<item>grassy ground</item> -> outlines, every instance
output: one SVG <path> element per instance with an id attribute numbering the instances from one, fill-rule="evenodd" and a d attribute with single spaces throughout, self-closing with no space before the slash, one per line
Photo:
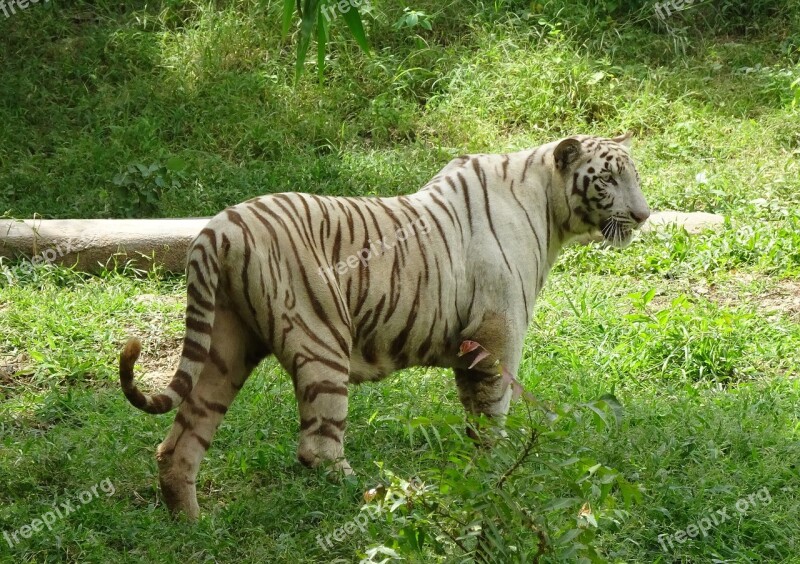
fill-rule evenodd
<path id="1" fill-rule="evenodd" d="M 609 430 L 575 419 L 558 439 L 561 448 L 614 469 L 643 490 L 642 501 L 626 507 L 618 490 L 611 494 L 594 543 L 611 562 L 798 562 L 800 531 L 800 380 L 800 114 L 796 108 L 800 9 L 797 2 L 715 2 L 671 16 L 672 35 L 653 19 L 651 3 L 585 2 L 414 3 L 430 20 L 432 29 L 395 27 L 403 6 L 378 4 L 365 18 L 375 54 L 365 58 L 338 26 L 323 86 L 308 76 L 293 87 L 292 42 L 280 42 L 277 2 L 58 3 L 53 0 L 0 20 L 0 210 L 13 217 L 202 216 L 256 194 L 287 189 L 334 194 L 393 194 L 414 191 L 455 153 L 522 149 L 572 132 L 610 134 L 633 129 L 643 188 L 652 208 L 719 212 L 728 218 L 723 229 L 692 238 L 678 231 L 643 236 L 624 252 L 594 246 L 568 249 L 540 298 L 519 378 L 544 400 L 577 405 L 613 391 L 624 407 L 622 423 Z M 236 400 L 201 468 L 198 486 L 204 517 L 196 528 L 169 521 L 157 493 L 153 452 L 172 418 L 143 416 L 128 405 L 117 388 L 114 360 L 119 343 L 131 332 L 145 338 L 144 371 L 168 372 L 181 336 L 183 279 L 119 272 L 93 278 L 46 267 L 30 273 L 19 264 L 2 264 L 0 280 L 0 529 L 10 533 L 107 478 L 115 487 L 14 547 L 0 540 L 0 560 L 29 562 L 182 561 L 351 562 L 397 535 L 398 523 L 383 515 L 326 551 L 316 541 L 357 517 L 365 489 L 387 481 L 387 472 L 437 483 L 430 457 L 460 450 L 460 408 L 449 373 L 414 369 L 353 391 L 347 447 L 358 480 L 336 484 L 295 464 L 296 411 L 289 381 L 273 362 L 263 364 Z M 541 480 L 535 462 L 520 470 L 533 506 L 564 495 L 565 482 Z M 703 535 L 663 549 L 658 541 L 721 511 L 731 516 Z M 554 534 L 575 524 L 576 509 L 546 512 Z M 410 561 L 464 560 L 451 543 L 445 555 L 423 554 Z M 754 493 L 743 513 L 735 504 Z"/>

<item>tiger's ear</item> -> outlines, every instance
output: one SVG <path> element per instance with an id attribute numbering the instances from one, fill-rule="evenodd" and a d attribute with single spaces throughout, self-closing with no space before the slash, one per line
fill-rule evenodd
<path id="1" fill-rule="evenodd" d="M 554 161 L 556 169 L 560 171 L 566 170 L 569 166 L 573 164 L 580 158 L 583 153 L 583 149 L 581 143 L 575 139 L 569 138 L 560 142 L 554 150 Z"/>
<path id="2" fill-rule="evenodd" d="M 620 144 L 628 148 L 630 148 L 632 144 L 633 132 L 629 131 L 624 134 L 613 138 L 611 140 L 616 143 Z"/>

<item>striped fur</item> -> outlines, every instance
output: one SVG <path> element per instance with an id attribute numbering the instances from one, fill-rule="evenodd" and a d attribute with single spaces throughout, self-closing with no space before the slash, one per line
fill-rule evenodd
<path id="1" fill-rule="evenodd" d="M 128 341 L 120 357 L 120 381 L 130 403 L 149 413 L 164 413 L 180 405 L 173 427 L 157 452 L 162 490 L 169 509 L 198 517 L 194 483 L 200 462 L 224 414 L 255 365 L 268 354 L 273 354 L 292 377 L 300 415 L 299 461 L 312 467 L 327 460 L 344 473 L 352 471 L 344 457 L 343 440 L 347 411 L 348 384 L 376 380 L 400 368 L 419 365 L 453 367 L 460 398 L 468 413 L 502 417 L 508 410 L 511 392 L 487 360 L 469 370 L 469 359 L 458 357 L 459 344 L 467 338 L 481 343 L 514 374 L 519 365 L 523 342 L 537 296 L 563 245 L 574 236 L 599 229 L 613 245 L 624 246 L 649 214 L 627 146 L 629 137 L 611 139 L 577 136 L 513 154 L 464 156 L 453 160 L 417 193 L 393 198 L 342 198 L 293 193 L 266 195 L 231 207 L 214 217 L 193 243 L 188 254 L 186 332 L 179 367 L 165 392 L 144 395 L 133 382 L 133 368 L 142 348 L 137 340 Z"/>

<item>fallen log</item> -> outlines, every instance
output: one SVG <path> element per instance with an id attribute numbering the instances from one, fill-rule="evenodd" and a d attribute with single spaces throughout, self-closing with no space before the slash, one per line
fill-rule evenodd
<path id="1" fill-rule="evenodd" d="M 157 265 L 169 272 L 184 272 L 187 248 L 210 218 L 191 218 L 186 219 L 112 219 L 0 220 L 0 257 L 29 259 L 30 264 L 56 264 L 75 268 L 82 271 L 97 272 L 113 266 L 126 264 L 146 271 Z M 681 226 L 693 234 L 709 228 L 716 228 L 722 225 L 724 217 L 714 214 L 665 211 L 653 213 L 641 230 L 648 231 L 672 225 Z M 583 237 L 577 242 L 585 244 L 601 239 L 598 234 Z"/>

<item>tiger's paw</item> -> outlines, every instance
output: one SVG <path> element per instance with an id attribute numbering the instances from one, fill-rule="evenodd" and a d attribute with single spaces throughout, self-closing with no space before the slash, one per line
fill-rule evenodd
<path id="1" fill-rule="evenodd" d="M 333 481 L 339 481 L 344 478 L 355 476 L 355 473 L 347 460 L 343 458 L 333 462 L 329 463 L 326 469 L 328 470 L 327 477 Z"/>
<path id="2" fill-rule="evenodd" d="M 200 513 L 200 509 L 197 500 L 194 482 L 184 477 L 166 474 L 162 474 L 159 478 L 161 492 L 163 500 L 167 506 L 170 514 L 174 519 L 185 519 L 190 522 L 194 522 L 198 520 Z"/>
<path id="3" fill-rule="evenodd" d="M 298 453 L 298 460 L 305 466 L 309 468 L 320 468 L 324 469 L 329 478 L 335 480 L 341 477 L 351 476 L 356 475 L 349 463 L 344 457 L 340 457 L 334 460 L 328 459 L 302 451 Z"/>
<path id="4" fill-rule="evenodd" d="M 335 461 L 323 460 L 318 465 L 320 469 L 322 469 L 325 475 L 326 479 L 334 483 L 338 483 L 352 479 L 355 475 L 355 473 L 347 460 L 343 458 Z"/>

